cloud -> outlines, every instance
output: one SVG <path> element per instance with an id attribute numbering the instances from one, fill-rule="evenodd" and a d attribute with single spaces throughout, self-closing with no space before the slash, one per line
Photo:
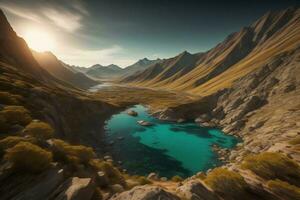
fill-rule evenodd
<path id="1" fill-rule="evenodd" d="M 65 31 L 69 32 L 73 32 L 79 29 L 83 26 L 83 21 L 84 17 L 90 15 L 80 0 L 75 0 L 71 1 L 61 0 L 59 1 L 55 0 L 47 2 L 44 1 L 42 2 L 34 0 L 29 0 L 25 5 L 24 1 L 10 0 L 6 0 L 8 1 L 0 2 L 0 7 L 10 13 L 19 17 L 27 19 L 43 24 L 51 24 Z"/>

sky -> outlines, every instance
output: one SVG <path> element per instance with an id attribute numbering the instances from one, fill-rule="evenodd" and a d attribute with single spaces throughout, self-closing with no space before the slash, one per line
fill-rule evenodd
<path id="1" fill-rule="evenodd" d="M 269 10 L 277 10 L 284 9 L 290 6 L 300 6 L 300 0 L 260 0 L 236 1 L 230 0 L 224 1 L 210 0 L 206 1 L 194 0 L 105 0 L 0 0 L 0 7 L 4 12 L 17 34 L 24 38 L 32 49 L 43 51 L 50 50 L 61 60 L 72 65 L 87 67 L 95 64 L 108 65 L 113 63 L 123 67 L 127 66 L 145 57 L 151 59 L 172 57 L 186 50 L 193 53 L 206 51 L 215 46 L 231 33 L 238 31 L 243 27 L 251 24 Z"/>

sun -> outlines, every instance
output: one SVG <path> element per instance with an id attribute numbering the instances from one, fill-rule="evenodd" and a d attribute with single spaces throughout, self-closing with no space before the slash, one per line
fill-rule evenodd
<path id="1" fill-rule="evenodd" d="M 45 30 L 33 29 L 31 28 L 26 31 L 23 36 L 26 42 L 31 49 L 42 52 L 43 51 L 53 51 L 55 47 L 55 42 L 53 36 L 46 31 Z"/>

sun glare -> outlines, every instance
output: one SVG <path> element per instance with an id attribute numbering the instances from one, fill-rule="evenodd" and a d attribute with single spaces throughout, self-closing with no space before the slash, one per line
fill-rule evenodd
<path id="1" fill-rule="evenodd" d="M 39 51 L 53 51 L 53 50 L 55 47 L 55 42 L 53 38 L 50 34 L 45 31 L 36 29 L 30 29 L 25 32 L 24 36 L 23 36 L 29 47 L 34 50 Z"/>

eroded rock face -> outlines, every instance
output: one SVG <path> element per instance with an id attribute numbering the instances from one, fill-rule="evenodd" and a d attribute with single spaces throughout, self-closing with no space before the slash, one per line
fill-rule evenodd
<path id="1" fill-rule="evenodd" d="M 63 183 L 65 179 L 63 174 L 63 170 L 59 169 L 49 169 L 43 173 L 38 176 L 29 176 L 31 175 L 23 176 L 22 175 L 18 176 L 13 175 L 11 176 L 6 176 L 6 177 L 1 174 L 0 187 L 1 196 L 0 200 L 15 200 L 20 199 L 24 200 L 28 199 L 33 200 L 47 199 L 56 189 L 58 187 Z"/>
<path id="2" fill-rule="evenodd" d="M 209 190 L 202 184 L 198 181 L 194 180 L 192 180 L 185 183 L 181 186 L 177 188 L 176 192 L 181 195 L 185 198 L 191 200 L 217 200 L 219 199 L 213 192 Z"/>
<path id="3" fill-rule="evenodd" d="M 111 200 L 179 200 L 181 199 L 173 194 L 167 192 L 160 187 L 154 186 L 146 185 L 144 186 L 137 186 L 130 190 L 122 193 L 120 194 L 114 195 L 114 196 L 109 199 Z"/>

